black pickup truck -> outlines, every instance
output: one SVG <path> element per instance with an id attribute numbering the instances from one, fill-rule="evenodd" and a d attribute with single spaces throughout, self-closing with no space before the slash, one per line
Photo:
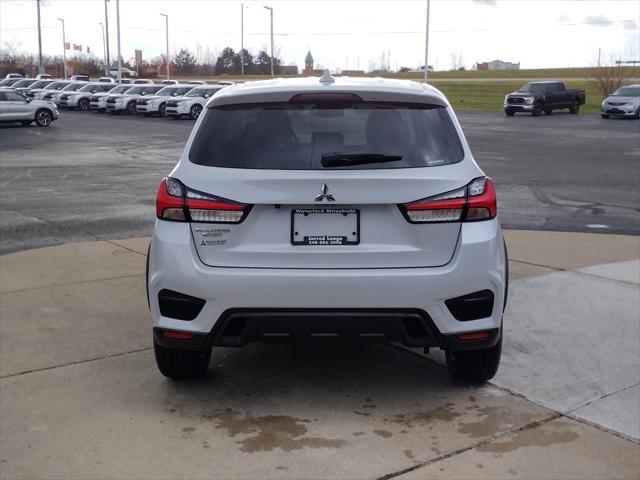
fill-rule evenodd
<path id="1" fill-rule="evenodd" d="M 504 101 L 504 111 L 507 116 L 512 116 L 517 112 L 523 112 L 530 113 L 534 116 L 538 116 L 543 112 L 549 116 L 553 110 L 568 108 L 571 114 L 577 114 L 581 105 L 585 104 L 585 91 L 576 89 L 566 89 L 564 82 L 552 81 L 545 81 L 543 82 L 534 82 L 528 83 L 516 91 L 506 95 Z"/>

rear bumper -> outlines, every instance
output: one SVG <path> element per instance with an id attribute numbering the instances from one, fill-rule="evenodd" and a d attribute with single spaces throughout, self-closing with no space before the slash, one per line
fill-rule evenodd
<path id="1" fill-rule="evenodd" d="M 502 236 L 497 221 L 492 221 L 463 224 L 454 256 L 446 266 L 431 268 L 347 269 L 287 269 L 206 267 L 198 258 L 188 224 L 173 222 L 157 221 L 151 247 L 149 261 L 149 292 L 151 319 L 154 329 L 189 332 L 210 338 L 222 324 L 229 313 L 234 311 L 281 312 L 321 312 L 323 317 L 326 313 L 354 311 L 365 312 L 388 311 L 393 313 L 420 312 L 436 332 L 427 346 L 447 347 L 444 337 L 466 332 L 499 330 L 501 326 L 506 276 L 506 267 Z M 473 320 L 457 321 L 445 303 L 446 300 L 485 290 L 493 291 L 493 304 L 489 316 Z M 204 300 L 205 304 L 192 320 L 181 320 L 162 315 L 158 295 L 162 289 L 177 292 Z M 314 316 L 298 316 L 300 323 Z"/>

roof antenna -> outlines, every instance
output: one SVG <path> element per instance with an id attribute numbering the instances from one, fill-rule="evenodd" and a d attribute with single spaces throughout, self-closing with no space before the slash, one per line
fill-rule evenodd
<path id="1" fill-rule="evenodd" d="M 329 69 L 325 69 L 323 74 L 319 81 L 324 84 L 330 84 L 335 82 L 335 81 L 334 77 L 330 73 Z"/>

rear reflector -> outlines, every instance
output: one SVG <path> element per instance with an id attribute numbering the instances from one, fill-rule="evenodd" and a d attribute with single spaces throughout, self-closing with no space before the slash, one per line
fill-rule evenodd
<path id="1" fill-rule="evenodd" d="M 185 332 L 171 331 L 164 331 L 163 334 L 164 337 L 181 340 L 188 340 L 192 338 L 193 338 L 194 334 L 192 333 Z"/>
<path id="2" fill-rule="evenodd" d="M 193 190 L 185 186 L 179 181 L 170 177 L 166 177 L 162 180 L 158 191 L 156 203 L 157 218 L 164 220 L 177 221 L 189 221 L 201 223 L 240 223 L 249 211 L 251 206 L 205 193 Z"/>
<path id="3" fill-rule="evenodd" d="M 496 200 L 495 191 L 491 179 L 484 177 L 478 177 L 464 187 L 448 192 L 399 206 L 408 221 L 412 223 L 427 223 L 450 222 L 488 220 L 496 216 Z"/>
<path id="4" fill-rule="evenodd" d="M 460 341 L 476 341 L 485 340 L 490 337 L 490 332 L 476 332 L 460 334 L 456 335 L 456 338 Z"/>

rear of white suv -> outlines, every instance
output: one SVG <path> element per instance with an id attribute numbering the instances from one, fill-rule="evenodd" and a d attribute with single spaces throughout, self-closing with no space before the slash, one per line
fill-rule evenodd
<path id="1" fill-rule="evenodd" d="M 175 379 L 206 373 L 212 346 L 240 346 L 253 341 L 307 341 L 340 343 L 396 341 L 411 347 L 438 347 L 446 350 L 449 369 L 456 378 L 480 382 L 493 377 L 499 365 L 502 339 L 502 316 L 508 280 L 506 249 L 496 216 L 495 187 L 475 163 L 452 109 L 439 90 L 413 82 L 370 79 L 324 78 L 256 82 L 229 87 L 212 97 L 193 129 L 179 163 L 160 185 L 157 197 L 157 220 L 148 258 L 147 282 L 157 364 L 162 373 Z"/>

